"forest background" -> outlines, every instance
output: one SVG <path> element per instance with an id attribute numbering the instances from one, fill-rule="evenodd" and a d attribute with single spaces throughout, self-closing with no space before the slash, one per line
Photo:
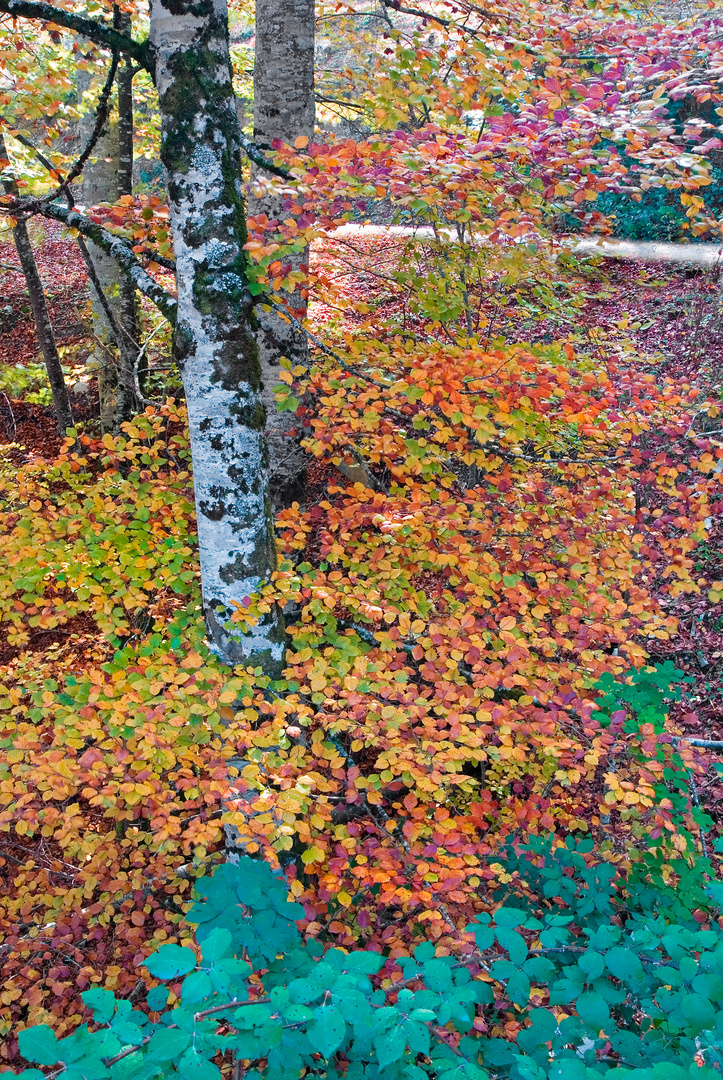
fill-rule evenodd
<path id="1" fill-rule="evenodd" d="M 721 22 L 716 5 L 545 4 L 323 7 L 263 0 L 254 13 L 210 3 L 127 6 L 0 0 L 4 193 L 0 494 L 2 500 L 0 810 L 2 1063 L 28 1076 L 200 1076 L 494 1077 L 581 1080 L 615 1071 L 642 1079 L 719 1076 L 723 1058 L 723 940 L 720 923 L 721 581 L 721 317 L 718 272 L 613 263 L 575 252 L 569 233 L 712 241 L 720 238 Z M 358 227 L 367 221 L 405 226 L 385 233 Z"/>

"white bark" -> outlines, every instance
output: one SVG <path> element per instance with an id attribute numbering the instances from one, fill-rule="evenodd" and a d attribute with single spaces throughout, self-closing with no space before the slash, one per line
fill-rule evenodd
<path id="1" fill-rule="evenodd" d="M 132 400 L 132 367 L 137 349 L 137 332 L 134 315 L 133 287 L 115 260 L 91 241 L 87 247 L 105 300 L 110 307 L 121 336 L 117 361 L 112 348 L 117 336 L 110 324 L 101 299 L 91 282 L 91 298 L 94 335 L 96 339 L 94 357 L 98 367 L 98 375 L 101 421 L 104 430 L 113 430 L 119 417 L 127 418 Z M 113 113 L 97 141 L 94 152 L 83 170 L 82 179 L 83 202 L 87 208 L 102 203 L 116 203 L 123 192 L 119 187 L 120 149 L 117 114 Z M 95 108 L 82 112 L 80 124 L 81 145 L 85 145 L 94 130 L 96 119 Z M 79 69 L 76 78 L 79 105 L 83 109 L 83 99 L 90 89 L 91 77 L 87 70 Z"/>
<path id="2" fill-rule="evenodd" d="M 155 48 L 157 85 L 162 121 L 161 156 L 166 172 L 171 228 L 175 250 L 178 297 L 175 349 L 186 391 L 193 462 L 204 606 L 211 645 L 225 661 L 257 663 L 270 672 L 278 671 L 283 661 L 283 625 L 279 613 L 273 613 L 252 632 L 237 640 L 223 627 L 234 608 L 257 589 L 275 566 L 275 547 L 268 493 L 267 457 L 258 354 L 251 318 L 251 298 L 247 288 L 246 232 L 240 174 L 240 143 L 228 48 L 228 16 L 225 0 L 151 0 L 151 39 Z"/>

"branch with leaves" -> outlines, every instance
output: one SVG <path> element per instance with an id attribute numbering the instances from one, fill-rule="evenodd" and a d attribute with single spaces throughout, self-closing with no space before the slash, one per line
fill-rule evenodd
<path id="1" fill-rule="evenodd" d="M 177 305 L 176 299 L 158 284 L 142 266 L 128 244 L 73 208 L 63 207 L 56 203 L 46 203 L 43 199 L 32 203 L 6 199 L 0 206 L 0 212 L 11 214 L 22 212 L 29 215 L 36 214 L 58 221 L 89 239 L 117 261 L 119 265 L 133 282 L 140 292 L 153 302 L 171 323 L 175 324 Z"/>
<path id="2" fill-rule="evenodd" d="M 0 0 L 0 11 L 12 16 L 45 22 L 70 30 L 102 46 L 133 58 L 143 70 L 147 71 L 151 78 L 155 80 L 155 49 L 149 40 L 138 42 L 110 26 L 39 0 Z"/>

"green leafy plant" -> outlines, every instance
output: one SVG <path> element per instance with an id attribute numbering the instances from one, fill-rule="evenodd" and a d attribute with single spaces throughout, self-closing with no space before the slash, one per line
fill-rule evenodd
<path id="1" fill-rule="evenodd" d="M 583 1080 L 613 1072 L 639 1080 L 714 1080 L 723 1060 L 723 931 L 700 906 L 681 912 L 670 885 L 653 887 L 640 876 L 627 882 L 611 864 L 593 860 L 590 838 L 559 845 L 550 837 L 539 837 L 501 856 L 508 880 L 502 904 L 469 927 L 457 956 L 437 955 L 433 943 L 421 943 L 412 956 L 391 959 L 377 951 L 328 949 L 312 938 L 304 944 L 295 924 L 304 910 L 288 899 L 285 882 L 263 862 L 245 857 L 196 882 L 197 899 L 187 918 L 196 925 L 196 949 L 167 943 L 141 963 L 159 984 L 147 992 L 147 1013 L 97 986 L 81 995 L 94 1020 L 59 1041 L 48 1025 L 20 1032 L 20 1053 L 39 1066 L 56 1066 L 64 1079 L 176 1076 L 215 1080 L 231 1055 L 249 1080 L 309 1076 L 422 1080 L 426 1077 L 507 1078 L 511 1080 Z M 40 1080 L 40 1070 L 26 1069 L 22 1080 Z M 712 906 L 701 888 L 694 900 Z"/>
<path id="2" fill-rule="evenodd" d="M 4 392 L 10 398 L 46 406 L 53 402 L 45 364 L 32 362 L 27 364 L 8 365 L 0 367 L 0 392 Z M 66 380 L 79 379 L 85 372 L 85 365 L 69 367 L 63 364 L 63 370 Z"/>

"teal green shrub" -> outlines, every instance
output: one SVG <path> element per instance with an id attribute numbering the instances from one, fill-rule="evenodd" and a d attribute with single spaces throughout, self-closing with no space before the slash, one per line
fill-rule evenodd
<path id="1" fill-rule="evenodd" d="M 412 956 L 393 962 L 373 951 L 346 952 L 301 939 L 295 924 L 303 909 L 288 900 L 284 881 L 265 864 L 248 858 L 223 866 L 197 884 L 198 899 L 190 911 L 200 955 L 187 946 L 163 945 L 144 962 L 152 977 L 174 985 L 180 1000 L 168 1008 L 168 989 L 158 985 L 148 992 L 150 1015 L 97 987 L 82 994 L 95 1022 L 58 1041 L 47 1025 L 20 1032 L 20 1053 L 39 1066 L 60 1066 L 62 1080 L 144 1080 L 156 1077 L 220 1080 L 219 1054 L 247 1061 L 246 1080 L 283 1080 L 312 1075 L 335 1080 L 413 1080 L 492 1077 L 513 1080 L 589 1080 L 612 1073 L 638 1080 L 715 1080 L 723 1060 L 723 933 L 714 920 L 705 929 L 689 910 L 685 919 L 669 920 L 671 894 L 617 879 L 614 866 L 590 860 L 592 840 L 586 839 L 554 849 L 549 838 L 537 838 L 503 858 L 512 880 L 506 902 L 469 928 L 471 941 L 462 942 L 459 957 L 436 956 L 432 943 L 422 943 Z M 508 1018 L 525 1023 L 516 1040 L 483 1037 L 472 1028 L 476 1012 L 490 1028 Z M 533 986 L 549 992 L 549 1003 L 539 1006 L 530 998 Z M 39 1069 L 21 1072 L 22 1080 L 41 1080 Z M 259 972 L 262 987 L 249 979 Z"/>

